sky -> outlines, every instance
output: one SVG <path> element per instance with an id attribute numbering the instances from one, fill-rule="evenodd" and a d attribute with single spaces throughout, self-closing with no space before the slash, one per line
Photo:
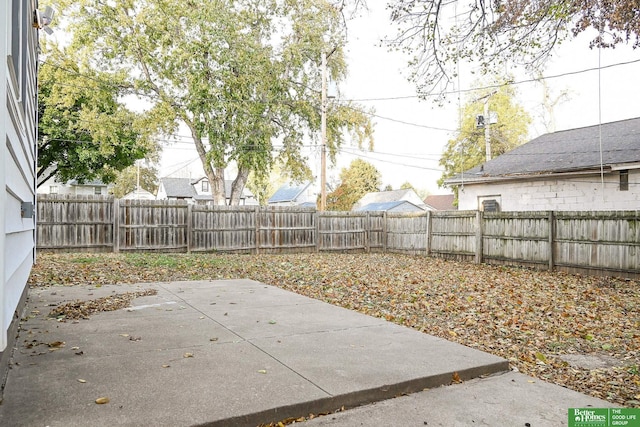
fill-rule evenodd
<path id="1" fill-rule="evenodd" d="M 408 180 L 416 189 L 435 194 L 445 194 L 450 190 L 436 186 L 442 172 L 438 163 L 446 142 L 454 137 L 458 122 L 458 98 L 453 96 L 442 106 L 417 98 L 415 85 L 408 81 L 407 55 L 380 47 L 380 40 L 394 33 L 384 6 L 384 1 L 369 2 L 370 10 L 349 23 L 349 39 L 347 47 L 349 78 L 340 84 L 341 99 L 357 100 L 362 105 L 375 108 L 374 152 L 360 150 L 348 144 L 339 152 L 336 166 L 330 166 L 327 172 L 328 182 L 337 181 L 341 168 L 347 167 L 357 157 L 373 164 L 382 174 L 383 187 L 389 185 L 395 189 Z M 599 52 L 588 48 L 589 37 L 585 35 L 566 42 L 556 50 L 543 73 L 553 95 L 568 90 L 569 98 L 555 108 L 556 131 L 631 118 L 640 117 L 640 51 L 625 45 Z M 546 132 L 541 120 L 542 84 L 532 82 L 517 84 L 517 100 L 529 113 L 533 120 L 529 133 L 530 140 Z M 197 153 L 186 149 L 187 143 L 164 147 L 160 176 L 164 176 L 190 162 L 198 164 Z M 305 153 L 315 176 L 320 176 L 320 147 L 309 147 Z M 460 84 L 461 89 L 471 88 L 473 82 L 463 74 Z M 515 75 L 516 82 L 532 78 L 522 73 Z M 631 61 L 639 61 L 625 65 L 615 65 Z M 466 99 L 463 95 L 461 101 L 463 106 Z M 473 65 L 466 65 L 468 71 Z"/>

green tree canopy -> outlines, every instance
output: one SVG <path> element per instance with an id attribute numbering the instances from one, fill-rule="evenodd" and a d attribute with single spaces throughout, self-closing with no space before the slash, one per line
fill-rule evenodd
<path id="1" fill-rule="evenodd" d="M 340 211 L 349 211 L 357 201 L 369 192 L 378 192 L 381 185 L 381 173 L 372 164 L 360 159 L 353 160 L 348 168 L 342 168 L 340 175 L 341 184 L 334 191 L 327 195 L 327 210 Z"/>
<path id="2" fill-rule="evenodd" d="M 115 197 L 120 198 L 133 191 L 137 188 L 138 180 L 141 188 L 155 195 L 157 192 L 159 183 L 156 169 L 152 167 L 148 167 L 132 165 L 119 172 L 117 175 L 112 192 Z"/>
<path id="3" fill-rule="evenodd" d="M 155 152 L 156 147 L 141 129 L 136 115 L 130 111 L 119 101 L 117 86 L 102 84 L 103 74 L 65 52 L 55 49 L 49 49 L 44 44 L 43 51 L 46 59 L 40 67 L 38 86 L 38 166 L 37 171 L 38 185 L 55 176 L 61 183 L 73 179 L 82 182 L 98 179 L 105 183 L 113 182 L 118 172 L 142 158 Z"/>
<path id="4" fill-rule="evenodd" d="M 530 68 L 537 68 L 550 56 L 555 46 L 571 35 L 575 36 L 589 29 L 595 29 L 590 46 L 611 47 L 624 42 L 631 43 L 634 48 L 640 46 L 640 7 L 637 0 L 610 0 L 605 2 L 593 0 L 570 0 L 566 1 L 548 0 L 527 1 L 513 0 L 490 1 L 430 0 L 391 0 L 389 4 L 392 20 L 398 24 L 398 34 L 391 44 L 406 49 L 414 55 L 410 64 L 414 67 L 413 79 L 421 91 L 427 93 L 434 89 L 444 91 L 456 75 L 456 63 L 465 60 L 477 61 L 482 73 L 503 69 L 506 62 L 524 64 Z"/>
<path id="5" fill-rule="evenodd" d="M 232 186 L 231 203 L 236 205 L 251 171 L 259 180 L 267 176 L 276 158 L 293 179 L 308 175 L 307 159 L 300 153 L 303 144 L 319 139 L 321 103 L 321 55 L 326 52 L 330 77 L 335 83 L 345 78 L 347 69 L 343 49 L 346 32 L 341 10 L 326 0 L 170 0 L 114 0 L 107 2 L 91 0 L 60 0 L 61 10 L 73 35 L 72 48 L 110 73 L 109 80 L 121 80 L 122 93 L 136 94 L 151 104 L 145 118 L 171 132 L 182 125 L 189 130 L 217 204 L 225 204 L 224 182 L 225 170 L 234 162 L 238 171 Z M 329 153 L 333 159 L 339 146 L 349 139 L 358 144 L 372 143 L 372 125 L 367 114 L 357 105 L 348 102 L 329 104 L 327 130 Z"/>
<path id="6" fill-rule="evenodd" d="M 502 86 L 495 92 L 480 91 L 473 93 L 469 102 L 463 106 L 461 128 L 456 138 L 449 140 L 446 145 L 439 164 L 445 169 L 442 176 L 437 183 L 442 186 L 445 179 L 472 168 L 484 162 L 486 158 L 485 143 L 485 129 L 476 126 L 476 117 L 484 113 L 484 102 L 488 100 L 488 110 L 497 115 L 497 123 L 490 124 L 490 139 L 492 156 L 495 157 L 508 151 L 527 141 L 528 129 L 531 122 L 530 116 L 515 100 L 516 93 L 514 88 L 510 86 Z"/>

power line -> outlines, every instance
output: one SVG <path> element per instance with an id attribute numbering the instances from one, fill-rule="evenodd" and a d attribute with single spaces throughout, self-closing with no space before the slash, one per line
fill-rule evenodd
<path id="1" fill-rule="evenodd" d="M 467 93 L 483 90 L 492 89 L 513 85 L 518 85 L 528 83 L 537 82 L 591 72 L 620 66 L 629 65 L 640 62 L 640 58 L 635 60 L 625 61 L 598 67 L 594 67 L 551 75 L 534 78 L 508 82 L 474 88 L 461 89 L 443 92 L 438 94 L 424 94 L 400 96 L 371 98 L 362 98 L 346 99 L 345 102 L 367 102 L 386 101 L 410 99 L 416 99 L 436 96 Z"/>

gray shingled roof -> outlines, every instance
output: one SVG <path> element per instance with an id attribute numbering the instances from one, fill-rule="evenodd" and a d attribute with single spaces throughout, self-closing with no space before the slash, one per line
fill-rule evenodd
<path id="1" fill-rule="evenodd" d="M 600 127 L 596 125 L 580 128 L 567 130 L 543 135 L 493 159 L 445 181 L 445 184 L 458 184 L 462 181 L 469 182 L 501 177 L 527 176 L 556 173 L 591 170 L 600 170 Z M 640 118 L 626 120 L 602 124 L 602 165 L 624 164 L 640 161 Z"/>
<path id="2" fill-rule="evenodd" d="M 291 184 L 286 184 L 282 186 L 269 198 L 268 203 L 274 203 L 293 202 L 309 187 L 310 183 L 306 183 L 293 185 Z"/>
<path id="3" fill-rule="evenodd" d="M 190 179 L 186 178 L 165 178 L 167 177 L 161 179 L 167 197 L 184 198 L 191 198 L 195 196 L 196 192 L 191 183 Z"/>
<path id="4" fill-rule="evenodd" d="M 403 200 L 386 202 L 371 203 L 367 204 L 361 207 L 355 209 L 355 211 L 400 211 L 405 212 L 422 211 L 424 210 L 410 202 Z"/>

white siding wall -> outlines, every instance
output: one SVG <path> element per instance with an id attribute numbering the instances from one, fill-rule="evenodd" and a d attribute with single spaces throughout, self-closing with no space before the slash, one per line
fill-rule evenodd
<path id="1" fill-rule="evenodd" d="M 477 210 L 479 205 L 478 201 L 489 196 L 498 200 L 502 211 L 539 211 L 544 210 L 567 211 L 614 210 L 640 210 L 640 170 L 629 170 L 629 191 L 619 191 L 619 172 L 605 173 L 604 192 L 601 182 L 600 175 L 588 175 L 558 180 L 546 180 L 516 181 L 501 183 L 465 185 L 463 190 L 459 190 L 459 210 Z"/>
<path id="2" fill-rule="evenodd" d="M 33 13 L 30 1 L 9 0 L 0 2 L 0 54 L 0 164 L 2 168 L 0 179 L 0 252 L 0 298 L 2 302 L 0 306 L 0 351 L 5 350 L 7 343 L 7 331 L 13 319 L 21 296 L 24 292 L 35 254 L 35 218 L 21 218 L 21 202 L 31 202 L 35 204 L 36 112 L 36 69 L 37 57 L 36 53 L 38 32 L 30 26 Z M 20 58 L 11 57 L 12 47 L 19 42 L 19 49 L 12 50 L 20 53 Z M 18 22 L 22 29 L 12 28 L 14 22 Z M 11 37 L 16 34 L 20 35 L 21 41 Z M 19 14 L 21 19 L 11 19 Z M 18 63 L 18 70 L 13 66 Z"/>

